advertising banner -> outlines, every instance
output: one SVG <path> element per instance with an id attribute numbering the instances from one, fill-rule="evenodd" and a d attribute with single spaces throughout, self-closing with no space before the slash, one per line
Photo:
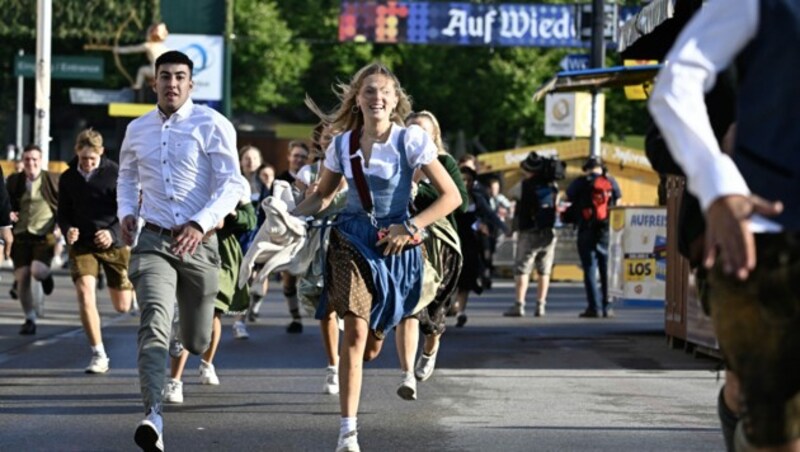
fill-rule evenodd
<path id="1" fill-rule="evenodd" d="M 516 46 L 563 47 L 581 47 L 581 42 L 577 36 L 575 22 L 576 9 L 571 5 L 502 4 L 492 5 L 461 2 L 440 2 L 395 1 L 379 2 L 343 1 L 339 24 L 339 41 L 365 41 L 385 43 Z"/>
<path id="2" fill-rule="evenodd" d="M 188 55 L 194 65 L 193 74 L 194 88 L 191 96 L 193 100 L 210 101 L 222 101 L 224 58 L 224 42 L 222 36 L 185 34 L 170 34 L 165 43 L 168 49 L 180 51 Z"/>
<path id="3" fill-rule="evenodd" d="M 610 222 L 608 286 L 609 295 L 617 301 L 630 302 L 661 302 L 665 301 L 666 261 L 666 233 L 667 217 L 665 208 L 655 207 L 620 207 L 612 209 Z"/>
<path id="4" fill-rule="evenodd" d="M 564 47 L 589 47 L 589 41 L 580 39 L 578 30 L 591 24 L 580 24 L 587 14 L 581 12 L 580 5 L 550 4 L 482 4 L 462 2 L 393 1 L 384 0 L 343 0 L 341 6 L 339 25 L 339 41 L 455 45 Z M 613 30 L 607 42 L 615 47 L 617 25 L 635 14 L 639 7 L 621 7 L 617 5 L 606 5 L 615 9 L 606 28 Z"/>

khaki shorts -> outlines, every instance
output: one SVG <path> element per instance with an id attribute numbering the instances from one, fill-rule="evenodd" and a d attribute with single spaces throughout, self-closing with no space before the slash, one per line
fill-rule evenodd
<path id="1" fill-rule="evenodd" d="M 52 263 L 56 241 L 53 234 L 48 234 L 44 236 L 39 236 L 24 232 L 25 233 L 15 234 L 13 243 L 11 256 L 14 265 L 14 269 L 30 266 L 34 260 L 41 262 L 48 266 Z"/>
<path id="2" fill-rule="evenodd" d="M 800 351 L 800 291 L 797 286 L 800 279 L 800 234 L 756 234 L 757 267 L 745 282 L 723 274 L 719 265 L 709 273 L 709 300 L 714 327 L 725 359 L 731 371 L 737 375 L 741 383 L 743 408 L 742 415 L 743 427 L 749 442 L 758 447 L 775 446 L 800 438 Z"/>
<path id="3" fill-rule="evenodd" d="M 540 230 L 534 229 L 519 232 L 517 242 L 514 271 L 514 276 L 525 275 L 530 275 L 535 265 L 538 275 L 549 275 L 553 265 L 556 241 L 555 235 L 553 229 L 546 229 Z"/>
<path id="4" fill-rule="evenodd" d="M 128 277 L 128 268 L 130 256 L 130 251 L 129 247 L 112 248 L 100 251 L 77 246 L 69 246 L 69 253 L 70 271 L 73 282 L 83 276 L 92 276 L 97 277 L 99 274 L 99 269 L 101 264 L 107 277 L 107 284 L 109 288 L 120 290 L 133 290 L 132 284 Z"/>

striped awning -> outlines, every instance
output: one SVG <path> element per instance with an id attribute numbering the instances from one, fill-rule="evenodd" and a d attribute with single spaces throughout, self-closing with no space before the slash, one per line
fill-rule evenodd
<path id="1" fill-rule="evenodd" d="M 618 51 L 625 59 L 656 59 L 661 60 L 674 42 L 678 34 L 685 24 L 698 9 L 702 6 L 703 0 L 654 0 L 644 7 L 632 18 L 627 21 L 620 27 L 618 39 Z"/>

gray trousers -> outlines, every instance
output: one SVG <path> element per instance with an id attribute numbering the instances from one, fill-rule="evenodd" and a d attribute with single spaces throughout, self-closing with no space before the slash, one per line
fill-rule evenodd
<path id="1" fill-rule="evenodd" d="M 193 354 L 200 354 L 206 351 L 210 343 L 215 299 L 218 291 L 218 279 L 220 262 L 217 239 L 215 235 L 198 247 L 194 255 L 175 256 L 170 250 L 173 239 L 144 229 L 131 255 L 129 271 L 141 309 L 140 327 L 138 333 L 138 370 L 145 411 L 153 406 L 161 404 L 166 374 L 165 370 L 175 299 L 178 303 L 181 340 L 184 347 Z"/>

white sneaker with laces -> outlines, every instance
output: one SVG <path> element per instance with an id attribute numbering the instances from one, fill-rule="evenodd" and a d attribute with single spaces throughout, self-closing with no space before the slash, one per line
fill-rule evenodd
<path id="1" fill-rule="evenodd" d="M 181 381 L 173 379 L 170 379 L 167 383 L 165 387 L 164 396 L 164 403 L 180 404 L 184 402 L 184 399 L 182 387 L 183 385 Z"/>
<path id="2" fill-rule="evenodd" d="M 151 408 L 148 413 L 145 419 L 140 422 L 136 429 L 134 438 L 136 443 L 143 451 L 150 452 L 164 452 L 163 433 L 163 420 L 160 413 L 157 409 Z"/>
<path id="3" fill-rule="evenodd" d="M 335 366 L 328 366 L 323 391 L 325 394 L 334 395 L 339 394 L 339 384 L 338 371 Z"/>
<path id="4" fill-rule="evenodd" d="M 240 340 L 244 340 L 249 339 L 249 334 L 245 325 L 243 321 L 236 321 L 233 325 L 233 330 L 234 338 Z"/>
<path id="5" fill-rule="evenodd" d="M 358 431 L 354 430 L 345 434 L 340 434 L 337 445 L 336 452 L 360 452 L 360 448 L 358 444 L 357 436 L 357 432 Z"/>
<path id="6" fill-rule="evenodd" d="M 435 368 L 438 351 L 438 347 L 432 354 L 428 355 L 424 353 L 421 354 L 415 366 L 415 376 L 417 380 L 421 381 L 425 381 L 430 378 Z"/>
<path id="7" fill-rule="evenodd" d="M 201 379 L 201 384 L 206 385 L 219 385 L 220 383 L 219 379 L 215 371 L 214 365 L 201 360 L 199 371 Z"/>
<path id="8" fill-rule="evenodd" d="M 85 372 L 89 374 L 100 374 L 108 372 L 110 359 L 106 356 L 102 356 L 97 354 L 93 354 L 89 365 L 85 368 Z"/>
<path id="9" fill-rule="evenodd" d="M 397 390 L 397 393 L 402 399 L 411 401 L 417 399 L 417 386 L 415 377 L 413 372 L 403 372 L 403 379 L 400 385 Z"/>

